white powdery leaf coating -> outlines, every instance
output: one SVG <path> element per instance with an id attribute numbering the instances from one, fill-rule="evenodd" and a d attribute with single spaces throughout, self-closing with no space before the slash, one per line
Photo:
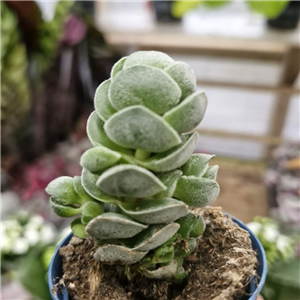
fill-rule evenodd
<path id="1" fill-rule="evenodd" d="M 103 146 L 115 151 L 130 155 L 133 153 L 128 149 L 123 148 L 111 141 L 105 132 L 104 127 L 104 123 L 98 115 L 96 111 L 94 111 L 90 116 L 87 122 L 87 134 L 89 139 L 93 145 L 94 146 Z"/>
<path id="2" fill-rule="evenodd" d="M 110 213 L 105 213 L 97 217 L 90 221 L 86 227 L 86 232 L 90 235 L 100 240 L 107 239 L 130 238 L 134 236 L 149 226 L 141 224 L 128 217 L 117 213 L 113 213 L 109 212 Z"/>
<path id="3" fill-rule="evenodd" d="M 87 170 L 88 169 L 83 168 L 81 178 L 83 187 L 88 194 L 95 199 L 105 203 L 110 203 L 115 204 L 118 200 L 118 199 L 106 193 L 99 188 L 96 184 L 97 181 L 99 177 L 99 175 L 93 174 Z"/>
<path id="4" fill-rule="evenodd" d="M 177 269 L 177 265 L 178 265 L 176 260 L 172 260 L 169 265 L 164 266 L 152 271 L 147 270 L 143 270 L 143 275 L 149 278 L 158 279 L 163 279 L 170 278 L 176 273 Z"/>
<path id="5" fill-rule="evenodd" d="M 160 246 L 169 240 L 178 230 L 180 226 L 178 223 L 171 223 L 161 228 L 155 232 L 152 233 L 150 237 L 146 236 L 142 231 L 140 235 L 144 237 L 144 238 L 145 239 L 132 249 L 134 250 L 143 251 L 149 251 L 156 248 Z"/>
<path id="6" fill-rule="evenodd" d="M 203 174 L 203 178 L 207 178 L 209 179 L 216 180 L 218 171 L 219 170 L 219 166 L 217 165 L 213 165 L 215 166 L 208 167 L 208 168 L 204 175 Z"/>
<path id="7" fill-rule="evenodd" d="M 146 65 L 156 67 L 162 69 L 163 69 L 167 68 L 173 64 L 174 64 L 174 61 L 171 57 L 164 53 L 159 51 L 137 51 L 129 56 L 124 64 L 124 69 L 136 65 Z"/>
<path id="8" fill-rule="evenodd" d="M 159 193 L 155 195 L 155 198 L 166 198 L 164 197 L 170 198 L 172 197 L 175 190 L 178 179 L 181 177 L 182 173 L 183 172 L 177 169 L 176 169 L 171 171 L 162 173 L 156 176 L 160 179 L 159 180 L 168 188 L 166 190 Z"/>
<path id="9" fill-rule="evenodd" d="M 108 97 L 108 93 L 111 82 L 111 79 L 109 79 L 100 84 L 95 93 L 94 102 L 94 106 L 97 113 L 100 118 L 104 121 L 105 121 L 112 115 L 117 111 L 114 108 L 111 104 Z"/>
<path id="10" fill-rule="evenodd" d="M 183 62 L 176 62 L 165 70 L 177 83 L 181 89 L 182 93 L 181 100 L 185 99 L 188 96 L 194 92 L 195 92 L 196 88 L 196 79 L 195 75 L 193 71 L 189 65 Z"/>
<path id="11" fill-rule="evenodd" d="M 135 251 L 125 247 L 117 245 L 107 244 L 109 245 L 100 246 L 97 250 L 94 255 L 94 258 L 99 261 L 106 262 L 115 262 L 123 264 L 132 264 L 137 262 L 141 260 L 148 252 Z"/>
<path id="12" fill-rule="evenodd" d="M 165 198 L 163 199 L 151 199 L 138 203 L 131 204 L 125 203 L 121 203 L 119 206 L 125 213 L 129 215 L 134 219 L 142 223 L 149 224 L 156 224 L 169 223 L 174 221 L 186 215 L 189 211 L 188 206 L 184 203 L 180 201 L 170 198 Z"/>
<path id="13" fill-rule="evenodd" d="M 172 109 L 166 113 L 163 117 L 178 133 L 182 133 L 191 131 L 198 126 L 203 119 L 207 106 L 207 98 L 205 92 L 198 92 L 189 96 L 185 99 L 177 106 Z"/>
<path id="14" fill-rule="evenodd" d="M 157 154 L 146 160 L 142 161 L 136 160 L 138 164 L 149 170 L 156 172 L 164 172 L 178 168 L 185 164 L 193 152 L 197 144 L 198 138 L 198 133 L 194 133 L 189 135 L 185 135 L 181 137 L 183 142 L 179 145 L 165 152 Z"/>
<path id="15" fill-rule="evenodd" d="M 189 176 L 201 177 L 204 175 L 208 168 L 208 163 L 215 155 L 204 154 L 196 153 L 198 154 L 193 154 L 189 159 L 185 165 L 183 165 L 182 170 L 184 175 Z"/>
<path id="16" fill-rule="evenodd" d="M 143 65 L 138 65 L 123 70 L 116 75 L 111 84 L 109 90 L 109 98 L 111 103 L 116 110 L 120 110 L 126 107 L 134 105 L 142 105 L 150 109 L 160 115 L 163 114 L 173 107 L 179 102 L 181 95 L 181 91 L 177 83 L 166 73 L 160 69 L 154 67 Z"/>
<path id="17" fill-rule="evenodd" d="M 145 150 L 151 152 L 163 152 L 181 143 L 181 140 L 177 132 L 162 118 L 145 107 L 139 105 L 135 105 L 124 109 L 115 114 L 105 123 L 104 128 L 107 135 L 111 140 L 122 147 Z"/>
<path id="18" fill-rule="evenodd" d="M 95 147 L 90 149 L 83 153 L 80 160 L 80 165 L 84 168 L 88 169 L 91 173 L 96 173 L 113 165 L 117 163 L 121 156 L 122 155 L 117 152 L 113 151 L 103 147 Z"/>
<path id="19" fill-rule="evenodd" d="M 145 169 L 138 166 L 130 165 L 118 165 L 107 170 L 101 175 L 97 181 L 96 185 L 102 190 L 109 194 L 117 196 L 133 197 L 142 198 L 150 197 L 161 191 L 166 189 L 165 185 L 153 174 L 149 171 Z"/>
<path id="20" fill-rule="evenodd" d="M 66 176 L 61 176 L 51 181 L 46 188 L 46 192 L 50 195 L 54 197 L 59 200 L 60 204 L 66 205 L 76 203 L 76 200 L 79 200 L 79 198 L 76 194 L 73 187 L 73 178 Z"/>
<path id="21" fill-rule="evenodd" d="M 203 207 L 208 205 L 214 201 L 217 197 L 220 189 L 218 184 L 215 180 L 201 178 L 193 176 L 183 176 L 178 180 L 176 189 L 173 195 L 187 204 L 192 207 Z"/>
<path id="22" fill-rule="evenodd" d="M 121 71 L 122 71 L 124 64 L 127 58 L 128 57 L 124 57 L 122 58 L 114 64 L 114 65 L 111 71 L 111 78 L 114 78 L 117 74 L 118 73 Z"/>

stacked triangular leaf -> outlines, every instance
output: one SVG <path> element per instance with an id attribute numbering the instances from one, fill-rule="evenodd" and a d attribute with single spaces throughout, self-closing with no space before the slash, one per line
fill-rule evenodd
<path id="1" fill-rule="evenodd" d="M 182 62 L 176 62 L 165 53 L 153 51 L 140 51 L 123 58 L 113 66 L 110 79 L 102 83 L 98 88 L 95 95 L 95 110 L 91 115 L 87 123 L 87 134 L 93 146 L 81 156 L 82 175 L 74 178 L 60 177 L 51 182 L 46 189 L 51 196 L 50 202 L 53 209 L 59 216 L 68 217 L 82 214 L 71 225 L 74 234 L 83 238 L 91 235 L 100 246 L 93 257 L 103 262 L 129 265 L 127 276 L 131 279 L 139 271 L 149 278 L 182 280 L 187 274 L 182 266 L 184 257 L 190 255 L 195 249 L 198 237 L 205 229 L 205 221 L 189 212 L 189 207 L 203 207 L 214 201 L 219 192 L 219 185 L 215 182 L 218 166 L 209 167 L 209 162 L 213 155 L 203 154 L 193 154 L 198 140 L 198 134 L 192 132 L 202 120 L 207 106 L 207 99 L 205 93 L 196 91 L 196 79 L 190 67 Z"/>

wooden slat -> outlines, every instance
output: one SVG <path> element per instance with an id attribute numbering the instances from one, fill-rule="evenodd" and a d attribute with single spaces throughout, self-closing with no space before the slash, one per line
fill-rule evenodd
<path id="1" fill-rule="evenodd" d="M 290 95 L 300 93 L 300 89 L 294 88 L 292 86 L 288 85 L 275 86 L 265 85 L 243 84 L 245 83 L 243 83 L 223 82 L 219 81 L 197 80 L 197 85 L 203 85 L 213 87 L 223 88 L 238 89 L 242 89 L 260 91 L 266 92 L 283 93 Z"/>
<path id="2" fill-rule="evenodd" d="M 112 46 L 136 46 L 142 50 L 158 50 L 166 52 L 172 52 L 190 54 L 221 56 L 229 56 L 239 58 L 250 58 L 270 60 L 281 60 L 289 46 L 281 42 L 259 41 L 259 42 L 240 39 L 229 39 L 221 38 L 219 39 L 180 34 L 176 35 L 166 34 L 138 33 L 136 32 L 132 33 L 128 32 L 124 33 L 120 32 L 107 32 L 103 34 L 108 44 Z"/>
<path id="3" fill-rule="evenodd" d="M 224 131 L 213 130 L 207 129 L 200 129 L 198 127 L 196 131 L 200 134 L 217 137 L 232 139 L 240 139 L 250 141 L 263 143 L 267 145 L 278 145 L 285 141 L 285 140 L 280 137 L 265 136 L 261 136 L 243 133 Z"/>

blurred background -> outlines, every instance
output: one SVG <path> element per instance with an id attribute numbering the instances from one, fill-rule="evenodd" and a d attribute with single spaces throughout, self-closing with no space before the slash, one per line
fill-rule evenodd
<path id="1" fill-rule="evenodd" d="M 215 153 L 214 164 L 220 164 L 218 179 L 221 189 L 220 195 L 213 205 L 222 206 L 225 211 L 247 223 L 260 239 L 267 253 L 269 273 L 262 295 L 267 300 L 300 300 L 300 135 L 300 98 L 299 62 L 300 58 L 299 1 L 141 1 L 1 1 L 1 164 L 2 230 L 1 249 L 2 299 L 50 299 L 46 279 L 47 268 L 57 242 L 69 232 L 69 223 L 55 216 L 50 210 L 44 189 L 51 180 L 62 175 L 71 176 L 80 175 L 79 158 L 84 151 L 91 146 L 85 131 L 86 120 L 93 109 L 93 97 L 98 84 L 110 77 L 110 69 L 119 58 L 138 50 L 163 50 L 175 59 L 187 62 L 195 72 L 199 89 L 206 92 L 209 102 L 205 117 L 197 130 L 200 136 L 197 152 Z"/>

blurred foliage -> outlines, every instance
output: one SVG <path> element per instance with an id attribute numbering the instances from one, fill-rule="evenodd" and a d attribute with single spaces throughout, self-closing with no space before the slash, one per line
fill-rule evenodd
<path id="1" fill-rule="evenodd" d="M 265 16 L 266 18 L 271 19 L 276 18 L 285 8 L 289 2 L 290 1 L 247 1 L 248 4 L 250 8 L 253 12 L 261 14 Z"/>
<path id="2" fill-rule="evenodd" d="M 40 74 L 46 72 L 51 65 L 57 53 L 58 45 L 59 40 L 63 37 L 64 32 L 63 25 L 70 10 L 74 3 L 74 1 L 59 1 L 56 7 L 54 17 L 52 20 L 47 22 L 43 21 L 38 26 L 39 31 L 38 40 L 38 46 L 37 51 L 33 51 L 33 57 L 37 60 L 38 70 Z"/>
<path id="3" fill-rule="evenodd" d="M 253 12 L 258 13 L 263 15 L 267 18 L 275 18 L 284 10 L 287 5 L 289 1 L 283 0 L 284 1 L 278 0 L 280 1 L 246 1 L 249 7 Z M 230 3 L 232 1 L 215 1 L 211 0 L 203 1 L 186 1 L 174 1 L 172 8 L 172 13 L 175 17 L 179 18 L 183 16 L 188 11 L 196 8 L 200 5 L 203 5 L 207 7 L 213 8 L 217 8 L 226 4 Z"/>
<path id="4" fill-rule="evenodd" d="M 20 36 L 17 25 L 18 21 L 13 12 L 8 8 L 4 2 L 1 2 L 1 117 L 2 153 L 5 154 L 11 150 L 12 140 L 16 137 L 13 135 L 17 135 L 21 134 L 20 129 L 23 120 L 30 108 L 30 98 L 29 83 L 26 76 L 27 61 L 26 54 L 26 49 L 20 40 Z"/>
<path id="5" fill-rule="evenodd" d="M 296 233 L 292 233 L 292 236 L 288 236 L 281 233 L 279 223 L 273 219 L 266 217 L 256 217 L 253 222 L 246 225 L 251 229 L 261 242 L 265 250 L 268 264 L 268 272 L 265 284 L 261 293 L 265 300 L 299 300 L 300 290 L 300 271 L 300 260 L 295 255 L 296 244 L 295 239 L 299 238 Z"/>

